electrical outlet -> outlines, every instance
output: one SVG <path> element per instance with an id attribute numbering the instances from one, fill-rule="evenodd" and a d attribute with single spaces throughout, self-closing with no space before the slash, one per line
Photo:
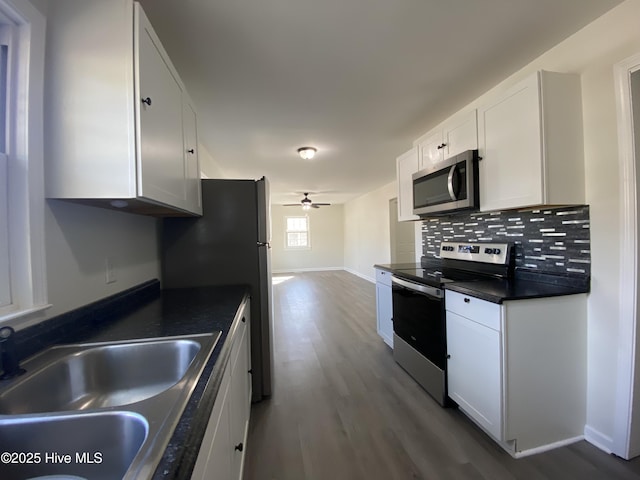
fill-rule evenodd
<path id="1" fill-rule="evenodd" d="M 112 257 L 105 257 L 105 276 L 106 284 L 115 283 L 117 279 L 116 273 Z"/>

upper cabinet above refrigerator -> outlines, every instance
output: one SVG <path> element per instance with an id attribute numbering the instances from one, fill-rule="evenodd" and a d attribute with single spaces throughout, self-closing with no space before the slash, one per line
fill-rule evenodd
<path id="1" fill-rule="evenodd" d="M 77 201 L 86 204 L 157 216 L 198 215 L 202 213 L 200 192 L 196 113 L 184 85 L 140 5 L 130 0 L 56 0 L 55 8 L 51 8 L 47 28 L 47 82 L 45 120 L 46 183 L 47 197 Z"/>

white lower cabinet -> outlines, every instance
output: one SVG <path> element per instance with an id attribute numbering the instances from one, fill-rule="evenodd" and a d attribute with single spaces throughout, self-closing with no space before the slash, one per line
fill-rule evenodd
<path id="1" fill-rule="evenodd" d="M 449 374 L 448 379 L 448 387 L 449 395 L 462 409 L 470 413 L 473 418 L 495 438 L 502 439 L 501 347 L 501 336 L 500 332 L 480 323 L 451 312 L 447 312 L 447 324 L 448 350 L 450 357 L 448 363 Z"/>
<path id="2" fill-rule="evenodd" d="M 377 323 L 377 332 L 390 347 L 393 348 L 393 323 L 392 318 L 393 314 L 392 299 L 391 273 L 381 269 L 376 269 L 376 301 Z"/>
<path id="3" fill-rule="evenodd" d="M 192 480 L 218 479 L 223 480 L 232 479 L 231 466 L 232 456 L 230 455 L 231 449 L 229 404 L 227 400 L 230 380 L 230 371 L 226 368 L 223 378 L 205 433 L 200 451 L 192 475 Z"/>
<path id="4" fill-rule="evenodd" d="M 192 476 L 192 480 L 242 480 L 251 401 L 249 305 L 247 301 L 244 307 L 241 319 L 233 335 L 231 354 L 225 367 L 222 382 L 210 417 Z"/>
<path id="5" fill-rule="evenodd" d="M 446 291 L 448 374 L 448 396 L 458 404 L 459 408 L 515 458 L 561 446 L 582 439 L 586 420 L 586 294 L 507 301 L 499 305 L 456 292 Z"/>

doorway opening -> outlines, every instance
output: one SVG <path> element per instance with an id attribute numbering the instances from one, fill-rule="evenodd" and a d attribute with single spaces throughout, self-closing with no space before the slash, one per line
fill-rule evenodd
<path id="1" fill-rule="evenodd" d="M 406 221 L 398 222 L 398 198 L 391 198 L 389 202 L 390 236 L 390 245 L 391 251 L 390 259 L 392 264 L 405 263 L 419 263 L 422 252 L 422 247 L 421 234 L 419 226 L 422 222 Z"/>

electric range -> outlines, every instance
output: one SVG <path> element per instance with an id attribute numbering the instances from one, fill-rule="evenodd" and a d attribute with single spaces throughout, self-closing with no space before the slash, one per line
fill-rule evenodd
<path id="1" fill-rule="evenodd" d="M 440 249 L 440 259 L 421 261 L 422 268 L 394 269 L 392 273 L 392 289 L 394 344 L 394 359 L 429 393 L 442 405 L 446 406 L 448 402 L 446 376 L 446 320 L 444 300 L 444 285 L 454 282 L 466 282 L 491 278 L 508 278 L 513 275 L 513 249 L 510 243 L 472 243 L 442 242 Z"/>

